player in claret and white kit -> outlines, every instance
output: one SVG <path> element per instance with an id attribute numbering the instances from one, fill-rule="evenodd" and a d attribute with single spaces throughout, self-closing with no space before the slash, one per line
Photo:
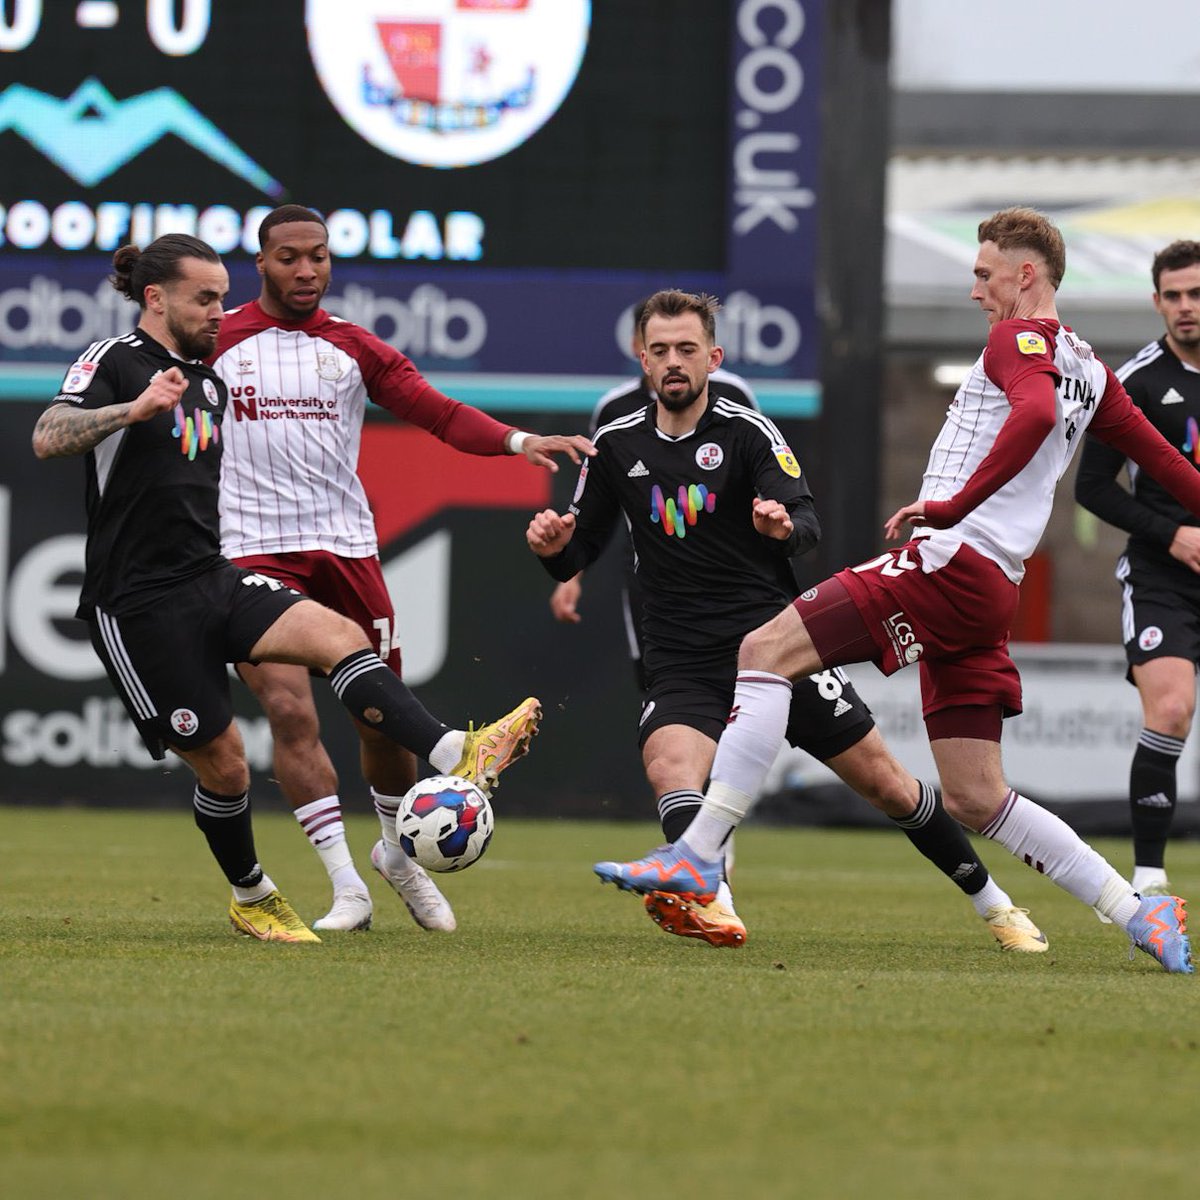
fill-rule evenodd
<path id="1" fill-rule="evenodd" d="M 884 527 L 892 539 L 911 521 L 916 533 L 905 546 L 839 573 L 804 594 L 741 642 L 733 719 L 721 737 L 703 807 L 677 842 L 634 863 L 596 863 L 600 878 L 636 892 L 663 891 L 701 897 L 716 893 L 722 845 L 751 806 L 784 737 L 794 679 L 851 662 L 873 661 L 885 675 L 919 662 L 924 717 L 948 812 L 997 843 L 1116 924 L 1169 972 L 1193 972 L 1182 898 L 1140 895 L 1062 821 L 1007 786 L 1000 753 L 1002 719 L 1021 712 L 1020 678 L 1006 648 L 1025 560 L 1034 550 L 1050 516 L 1055 487 L 1087 429 L 1137 462 L 1194 513 L 1200 514 L 1200 476 L 1135 407 L 1117 378 L 1059 318 L 1054 297 L 1066 267 L 1062 235 L 1045 217 L 1026 207 L 1003 210 L 981 224 L 972 295 L 991 326 L 986 348 L 957 394 L 932 449 L 919 498 L 895 512 Z"/>
<path id="2" fill-rule="evenodd" d="M 564 453 L 577 463 L 592 450 L 586 437 L 540 436 L 519 431 L 442 394 L 423 378 L 408 358 L 370 332 L 320 309 L 332 275 L 327 230 L 319 214 L 298 205 L 286 205 L 269 212 L 259 227 L 261 291 L 258 299 L 226 313 L 212 365 L 236 398 L 224 430 L 220 515 L 223 553 L 239 565 L 270 576 L 356 621 L 397 676 L 401 670 L 400 648 L 393 636 L 394 612 L 381 571 L 373 516 L 356 470 L 366 402 L 370 400 L 459 450 L 476 455 L 522 454 L 533 464 L 557 471 L 552 454 Z M 313 929 L 350 930 L 370 928 L 372 900 L 347 847 L 335 771 L 322 743 L 308 673 L 300 666 L 241 663 L 237 668 L 264 708 L 274 737 L 274 774 L 331 879 L 334 904 Z M 383 836 L 370 853 L 372 864 L 403 900 L 421 927 L 452 932 L 456 925 L 451 907 L 424 871 L 401 851 L 394 826 L 398 801 L 416 780 L 415 756 L 358 720 L 363 773 L 371 788 Z M 490 791 L 510 740 L 498 737 L 480 744 L 477 774 Z M 541 708 L 531 697 L 497 723 L 512 735 L 536 728 Z"/>

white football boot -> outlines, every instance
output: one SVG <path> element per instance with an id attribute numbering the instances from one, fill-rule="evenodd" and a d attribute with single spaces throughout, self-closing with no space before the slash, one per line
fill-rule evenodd
<path id="1" fill-rule="evenodd" d="M 385 842 L 381 839 L 373 846 L 370 857 L 372 865 L 381 876 L 398 894 L 419 926 L 430 931 L 453 932 L 456 928 L 456 920 L 450 904 L 423 868 L 398 850 L 389 856 Z"/>
<path id="2" fill-rule="evenodd" d="M 355 889 L 335 892 L 332 906 L 327 914 L 313 923 L 312 929 L 324 931 L 365 931 L 371 929 L 373 910 L 372 902 L 369 893 Z"/>

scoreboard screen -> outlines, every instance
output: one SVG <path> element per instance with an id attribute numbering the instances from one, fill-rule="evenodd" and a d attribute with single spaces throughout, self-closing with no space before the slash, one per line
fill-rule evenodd
<path id="1" fill-rule="evenodd" d="M 261 216 L 281 202 L 302 203 L 324 214 L 337 267 L 329 307 L 372 328 L 427 366 L 489 372 L 603 373 L 625 369 L 624 322 L 634 300 L 662 285 L 704 288 L 724 298 L 728 365 L 747 374 L 811 381 L 815 374 L 811 305 L 822 0 L 287 0 L 0 0 L 0 360 L 40 361 L 115 330 L 129 316 L 99 285 L 115 248 L 177 230 L 196 233 L 226 257 L 238 301 L 256 282 L 250 266 Z"/>
<path id="2" fill-rule="evenodd" d="M 233 250 L 254 210 L 290 200 L 336 215 L 333 235 L 343 258 L 481 262 L 498 267 L 721 268 L 723 259 L 724 157 L 727 130 L 728 16 L 719 0 L 657 4 L 628 0 L 423 0 L 393 4 L 335 0 L 270 4 L 220 0 L 112 0 L 111 4 L 10 0 L 0 7 L 0 61 L 7 84 L 0 95 L 5 249 L 110 251 L 158 209 L 194 209 L 220 250 Z"/>

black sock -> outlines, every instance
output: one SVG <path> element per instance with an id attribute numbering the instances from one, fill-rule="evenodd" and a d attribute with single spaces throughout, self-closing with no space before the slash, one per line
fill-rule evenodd
<path id="1" fill-rule="evenodd" d="M 960 825 L 946 811 L 932 786 L 920 781 L 920 796 L 916 811 L 907 818 L 893 819 L 903 830 L 912 844 L 967 895 L 974 895 L 985 886 L 989 878 L 988 872 Z"/>
<path id="2" fill-rule="evenodd" d="M 207 790 L 197 783 L 193 798 L 195 822 L 206 838 L 211 851 L 230 884 L 239 887 L 253 887 L 261 881 L 263 872 L 258 862 L 254 844 L 248 793 L 232 796 L 221 795 Z"/>
<path id="3" fill-rule="evenodd" d="M 1177 797 L 1176 768 L 1185 740 L 1143 728 L 1132 762 L 1130 777 L 1130 807 L 1135 866 L 1163 868 L 1166 843 L 1168 839 Z"/>
<path id="4" fill-rule="evenodd" d="M 359 720 L 427 760 L 430 753 L 449 728 L 437 720 L 423 707 L 410 690 L 372 650 L 365 649 L 346 657 L 334 667 L 329 676 L 331 686 L 345 707 Z"/>
<path id="5" fill-rule="evenodd" d="M 703 802 L 703 794 L 697 791 L 681 789 L 665 793 L 657 801 L 661 825 L 666 841 L 672 843 L 678 840 L 686 831 L 692 820 L 699 811 Z"/>

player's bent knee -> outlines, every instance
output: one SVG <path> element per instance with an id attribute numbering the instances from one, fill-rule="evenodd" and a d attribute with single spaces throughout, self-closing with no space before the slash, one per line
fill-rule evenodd
<path id="1" fill-rule="evenodd" d="M 684 788 L 696 788 L 703 785 L 697 783 L 694 777 L 697 773 L 690 763 L 677 759 L 659 758 L 646 765 L 645 770 L 647 781 L 655 795 Z"/>
<path id="2" fill-rule="evenodd" d="M 1003 800 L 1002 795 L 998 800 L 993 794 L 965 795 L 943 790 L 943 807 L 950 816 L 960 824 L 976 832 L 986 826 Z"/>
<path id="3" fill-rule="evenodd" d="M 350 653 L 369 644 L 365 634 L 359 625 L 344 615 L 315 602 L 304 605 L 297 605 L 296 611 L 303 611 L 305 622 L 311 632 L 328 642 L 332 641 L 350 646 L 346 653 Z"/>
<path id="4" fill-rule="evenodd" d="M 299 664 L 328 671 L 349 655 L 371 649 L 367 636 L 354 621 L 311 600 L 305 600 L 296 604 L 280 617 L 254 648 L 254 657 L 263 661 Z"/>
<path id="5" fill-rule="evenodd" d="M 742 639 L 738 661 L 739 669 L 768 671 L 794 680 L 821 670 L 823 665 L 802 619 L 793 606 L 789 606 L 765 624 L 753 630 Z"/>
<path id="6" fill-rule="evenodd" d="M 267 715 L 272 737 L 277 749 L 281 747 L 293 752 L 299 749 L 314 746 L 320 739 L 320 726 L 315 711 L 302 712 L 290 710 L 268 710 Z"/>
<path id="7" fill-rule="evenodd" d="M 1156 697 L 1153 706 L 1147 706 L 1146 725 L 1154 731 L 1178 738 L 1187 738 L 1194 716 L 1194 698 L 1192 694 L 1164 694 Z"/>
<path id="8" fill-rule="evenodd" d="M 311 693 L 300 695 L 283 689 L 262 694 L 258 697 L 271 727 L 273 737 L 278 741 L 282 738 L 292 741 L 301 740 L 315 740 L 319 735 L 319 719 Z"/>
<path id="9" fill-rule="evenodd" d="M 907 775 L 888 771 L 881 773 L 868 799 L 874 806 L 890 817 L 897 819 L 911 816 L 917 806 L 917 800 Z"/>
<path id="10" fill-rule="evenodd" d="M 739 670 L 764 670 L 773 672 L 777 670 L 781 642 L 774 621 L 750 631 L 742 640 L 738 660 Z"/>
<path id="11" fill-rule="evenodd" d="M 199 783 L 207 790 L 219 795 L 232 796 L 240 795 L 249 789 L 250 774 L 240 733 L 232 723 L 223 733 L 205 746 L 189 751 L 179 753 L 191 768 Z"/>

